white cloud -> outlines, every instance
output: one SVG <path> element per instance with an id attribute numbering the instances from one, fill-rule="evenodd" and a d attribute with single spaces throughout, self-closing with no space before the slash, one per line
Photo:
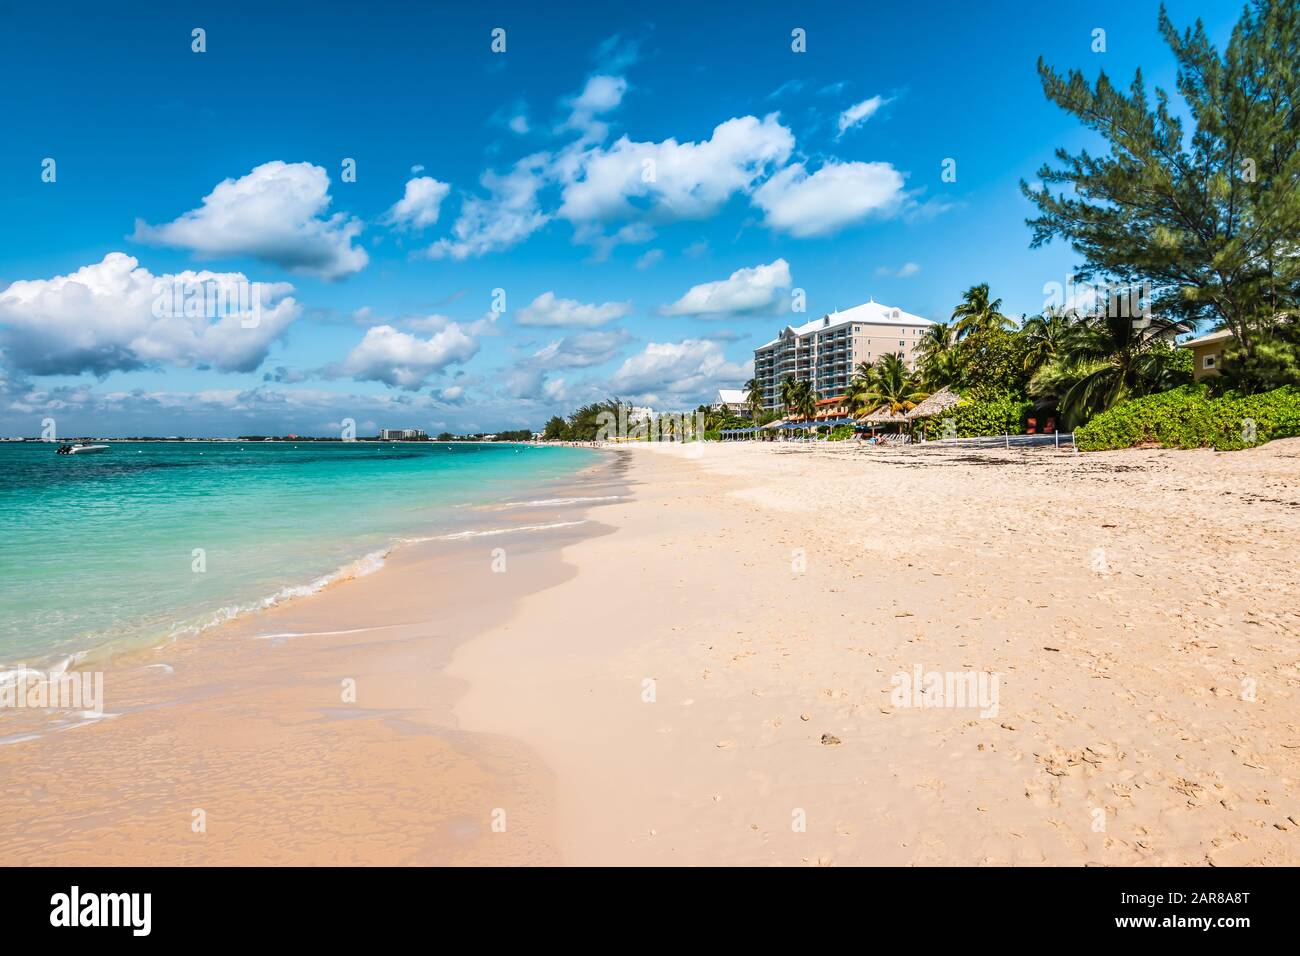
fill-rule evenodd
<path id="1" fill-rule="evenodd" d="M 463 201 L 458 218 L 452 229 L 454 238 L 438 240 L 428 251 L 433 259 L 448 257 L 460 260 L 507 248 L 523 240 L 545 224 L 550 218 L 541 212 L 538 202 L 538 193 L 544 184 L 543 170 L 549 157 L 544 152 L 521 159 L 505 176 L 489 171 L 482 178 L 482 183 L 489 191 L 489 197 L 468 197 Z"/>
<path id="2" fill-rule="evenodd" d="M 511 131 L 519 135 L 526 134 L 530 129 L 527 116 L 521 113 L 511 117 L 507 124 Z"/>
<path id="3" fill-rule="evenodd" d="M 603 138 L 606 131 L 604 125 L 596 122 L 595 118 L 618 107 L 628 88 L 627 80 L 621 76 L 598 74 L 589 77 L 581 93 L 570 100 L 570 115 L 562 128 L 571 128 L 585 131 L 588 136 Z"/>
<path id="4" fill-rule="evenodd" d="M 922 270 L 918 263 L 908 261 L 895 270 L 885 266 L 878 267 L 876 271 L 876 275 L 886 277 L 906 278 L 917 274 Z"/>
<path id="5" fill-rule="evenodd" d="M 158 366 L 210 366 L 225 371 L 253 371 L 265 358 L 273 341 L 302 313 L 288 283 L 252 283 L 241 273 L 185 272 L 155 276 L 130 256 L 116 251 L 72 273 L 47 279 L 17 281 L 0 291 L 0 342 L 15 368 L 37 375 L 94 373 L 101 376 L 113 371 Z M 259 307 L 242 313 L 233 304 L 242 291 L 245 305 Z M 230 297 L 230 305 L 218 306 L 216 290 Z"/>
<path id="6" fill-rule="evenodd" d="M 839 114 L 838 123 L 838 136 L 843 136 L 848 130 L 864 123 L 872 117 L 883 106 L 888 104 L 890 100 L 875 95 L 850 107 Z"/>
<path id="7" fill-rule="evenodd" d="M 360 271 L 369 262 L 365 249 L 351 245 L 362 229 L 362 222 L 341 212 L 326 218 L 325 212 L 330 203 L 329 179 L 324 169 L 307 163 L 288 164 L 277 160 L 258 166 L 242 178 L 221 181 L 199 206 L 167 224 L 153 226 L 137 219 L 133 240 L 188 249 L 203 257 L 250 257 L 280 265 L 289 270 L 335 280 Z"/>
<path id="8" fill-rule="evenodd" d="M 752 373 L 752 360 L 744 364 L 731 363 L 726 360 L 720 345 L 716 341 L 690 339 L 675 343 L 649 343 L 642 352 L 628 358 L 610 378 L 608 384 L 610 391 L 626 399 L 660 408 L 693 406 L 711 397 L 718 387 L 745 381 Z"/>
<path id="9" fill-rule="evenodd" d="M 582 368 L 597 365 L 614 358 L 618 351 L 631 337 L 626 330 L 582 331 L 550 343 L 523 361 L 520 366 L 547 369 Z"/>
<path id="10" fill-rule="evenodd" d="M 637 259 L 635 265 L 638 270 L 645 270 L 651 268 L 660 262 L 664 257 L 664 252 L 660 249 L 651 249 Z"/>
<path id="11" fill-rule="evenodd" d="M 765 223 L 771 228 L 802 238 L 828 235 L 873 215 L 888 217 L 898 212 L 905 200 L 903 175 L 887 162 L 828 162 L 810 176 L 801 163 L 796 163 L 778 172 L 754 192 L 754 203 L 765 212 Z"/>
<path id="12" fill-rule="evenodd" d="M 355 346 L 338 368 L 340 372 L 362 381 L 378 381 L 397 388 L 417 390 L 427 383 L 428 378 L 454 363 L 469 361 L 479 350 L 478 342 L 458 324 L 451 323 L 426 340 L 387 325 L 369 328 L 362 341 Z"/>
<path id="13" fill-rule="evenodd" d="M 574 223 L 646 219 L 656 222 L 703 218 L 711 214 L 738 191 L 748 191 L 769 168 L 785 163 L 794 146 L 793 134 L 772 113 L 762 120 L 750 116 L 730 119 L 716 127 L 708 141 L 679 143 L 672 138 L 659 142 L 634 142 L 624 136 L 608 148 L 598 147 L 564 157 L 559 174 L 566 181 L 557 215 Z"/>
<path id="14" fill-rule="evenodd" d="M 725 317 L 762 312 L 776 305 L 781 290 L 789 288 L 792 282 L 788 261 L 780 258 L 771 263 L 737 270 L 726 279 L 693 286 L 676 302 L 661 307 L 660 314 L 667 316 L 693 315 L 703 317 Z"/>
<path id="15" fill-rule="evenodd" d="M 390 208 L 383 219 L 386 223 L 402 228 L 422 230 L 436 223 L 439 217 L 441 203 L 450 191 L 450 186 L 431 177 L 422 176 L 413 178 L 406 183 L 403 198 Z"/>
<path id="16" fill-rule="evenodd" d="M 551 290 L 541 294 L 516 315 L 517 324 L 525 326 L 575 326 L 592 327 L 602 325 L 630 314 L 632 307 L 631 302 L 608 302 L 601 304 L 589 304 L 570 299 L 558 299 Z"/>

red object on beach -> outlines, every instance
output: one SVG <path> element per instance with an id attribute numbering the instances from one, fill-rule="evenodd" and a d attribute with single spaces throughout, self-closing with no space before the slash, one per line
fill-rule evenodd
<path id="1" fill-rule="evenodd" d="M 1036 418 L 1031 417 L 1027 419 L 1027 423 L 1026 434 L 1036 434 Z"/>

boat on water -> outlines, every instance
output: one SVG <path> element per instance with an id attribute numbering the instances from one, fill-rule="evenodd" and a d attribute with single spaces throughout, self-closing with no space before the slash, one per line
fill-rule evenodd
<path id="1" fill-rule="evenodd" d="M 57 449 L 56 454 L 63 455 L 100 453 L 108 450 L 110 445 L 104 444 L 75 443 L 62 445 Z"/>

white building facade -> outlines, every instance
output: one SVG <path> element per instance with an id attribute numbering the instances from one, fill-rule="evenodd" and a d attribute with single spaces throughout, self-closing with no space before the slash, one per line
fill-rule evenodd
<path id="1" fill-rule="evenodd" d="M 876 361 L 887 354 L 899 354 L 910 367 L 914 362 L 915 351 L 924 329 L 934 323 L 928 319 L 872 301 L 846 310 L 834 312 L 799 326 L 787 326 L 771 341 L 755 349 L 755 376 L 762 385 L 765 409 L 780 407 L 780 385 L 787 375 L 812 383 L 819 399 L 843 395 L 859 363 Z"/>

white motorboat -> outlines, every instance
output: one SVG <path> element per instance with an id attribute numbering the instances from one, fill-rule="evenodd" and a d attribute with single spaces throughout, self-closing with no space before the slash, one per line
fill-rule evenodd
<path id="1" fill-rule="evenodd" d="M 76 443 L 74 444 L 62 445 L 57 449 L 56 454 L 64 455 L 101 453 L 108 450 L 110 446 L 106 444 L 98 444 Z"/>

